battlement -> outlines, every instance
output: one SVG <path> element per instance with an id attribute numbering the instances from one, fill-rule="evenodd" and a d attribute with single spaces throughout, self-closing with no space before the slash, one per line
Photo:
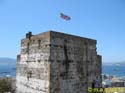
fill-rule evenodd
<path id="1" fill-rule="evenodd" d="M 73 41 L 75 41 L 73 42 L 78 41 L 77 43 L 81 45 L 81 44 L 85 44 L 83 45 L 87 44 L 92 45 L 90 44 L 95 44 L 96 46 L 97 41 L 93 39 L 83 37 L 72 35 L 59 32 L 53 31 L 50 30 L 50 31 L 42 33 L 36 35 L 32 35 L 32 32 L 30 32 L 26 34 L 26 38 L 22 39 L 21 42 L 22 47 L 27 47 L 29 44 L 30 42 L 30 45 L 39 46 L 39 44 L 44 42 L 47 41 L 48 43 L 52 41 L 57 38 L 59 38 L 63 40 L 63 43 L 66 39 L 67 42 Z"/>
<path id="2" fill-rule="evenodd" d="M 68 34 L 60 32 L 49 30 L 49 31 L 41 33 L 36 35 L 32 35 L 32 32 L 30 32 L 26 33 L 26 38 L 25 39 L 29 38 L 28 39 L 31 37 L 31 39 L 34 38 L 35 39 L 36 38 L 45 37 L 49 38 L 52 37 L 52 39 L 55 35 L 57 39 L 58 38 L 70 38 L 74 39 L 85 40 L 91 42 L 96 42 L 96 40 L 89 38 L 87 38 L 79 36 Z M 24 39 L 23 38 L 23 40 L 24 40 Z"/>

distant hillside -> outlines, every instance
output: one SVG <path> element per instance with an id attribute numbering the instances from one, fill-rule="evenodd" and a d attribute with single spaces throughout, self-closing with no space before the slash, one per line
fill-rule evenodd
<path id="1" fill-rule="evenodd" d="M 121 61 L 123 62 L 104 62 L 103 65 L 125 65 L 125 61 Z"/>
<path id="2" fill-rule="evenodd" d="M 5 77 L 9 75 L 10 76 L 15 77 L 16 75 L 16 60 L 11 58 L 7 58 L 3 57 L 5 58 L 1 57 L 0 58 L 0 77 Z M 0 91 L 0 93 L 1 93 L 1 92 Z"/>
<path id="3" fill-rule="evenodd" d="M 11 58 L 6 58 L 8 57 L 4 58 L 6 57 L 0 57 L 0 65 L 4 65 L 11 64 L 15 64 L 16 62 L 16 60 Z"/>
<path id="4" fill-rule="evenodd" d="M 116 64 L 125 65 L 125 61 L 123 62 L 119 62 Z"/>

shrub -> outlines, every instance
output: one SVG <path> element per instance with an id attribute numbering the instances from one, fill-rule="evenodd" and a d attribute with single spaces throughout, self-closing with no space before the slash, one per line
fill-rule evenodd
<path id="1" fill-rule="evenodd" d="M 12 80 L 8 78 L 2 78 L 4 79 L 0 79 L 0 93 L 11 92 L 12 90 Z"/>

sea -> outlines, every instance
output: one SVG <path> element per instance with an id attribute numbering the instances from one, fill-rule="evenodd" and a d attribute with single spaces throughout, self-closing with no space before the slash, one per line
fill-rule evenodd
<path id="1" fill-rule="evenodd" d="M 111 65 L 103 64 L 102 67 L 102 74 L 115 75 L 113 76 L 121 77 L 125 77 L 125 65 L 117 65 L 113 64 Z M 5 63 L 7 64 L 0 64 L 0 77 L 7 77 L 5 76 L 15 77 L 16 75 L 16 64 L 14 63 L 8 64 L 10 63 Z"/>
<path id="2" fill-rule="evenodd" d="M 125 77 L 125 65 L 111 64 L 103 64 L 102 67 L 102 73 L 104 74 L 111 75 L 119 77 Z"/>
<path id="3" fill-rule="evenodd" d="M 16 63 L 15 62 L 11 63 L 8 62 L 4 63 L 0 63 L 0 77 L 15 77 L 16 75 Z"/>

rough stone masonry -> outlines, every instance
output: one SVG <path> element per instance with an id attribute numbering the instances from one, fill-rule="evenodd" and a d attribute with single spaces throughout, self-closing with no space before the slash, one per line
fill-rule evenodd
<path id="1" fill-rule="evenodd" d="M 88 93 L 88 87 L 92 87 L 92 84 L 93 80 L 97 79 L 97 78 L 101 80 L 101 56 L 97 54 L 96 47 L 96 40 L 91 39 L 72 35 L 62 33 L 53 31 L 49 31 L 36 35 L 32 35 L 32 33 L 30 32 L 26 34 L 26 38 L 21 40 L 21 51 L 20 55 L 17 56 L 17 68 L 16 81 L 17 79 L 16 86 L 16 93 Z"/>

